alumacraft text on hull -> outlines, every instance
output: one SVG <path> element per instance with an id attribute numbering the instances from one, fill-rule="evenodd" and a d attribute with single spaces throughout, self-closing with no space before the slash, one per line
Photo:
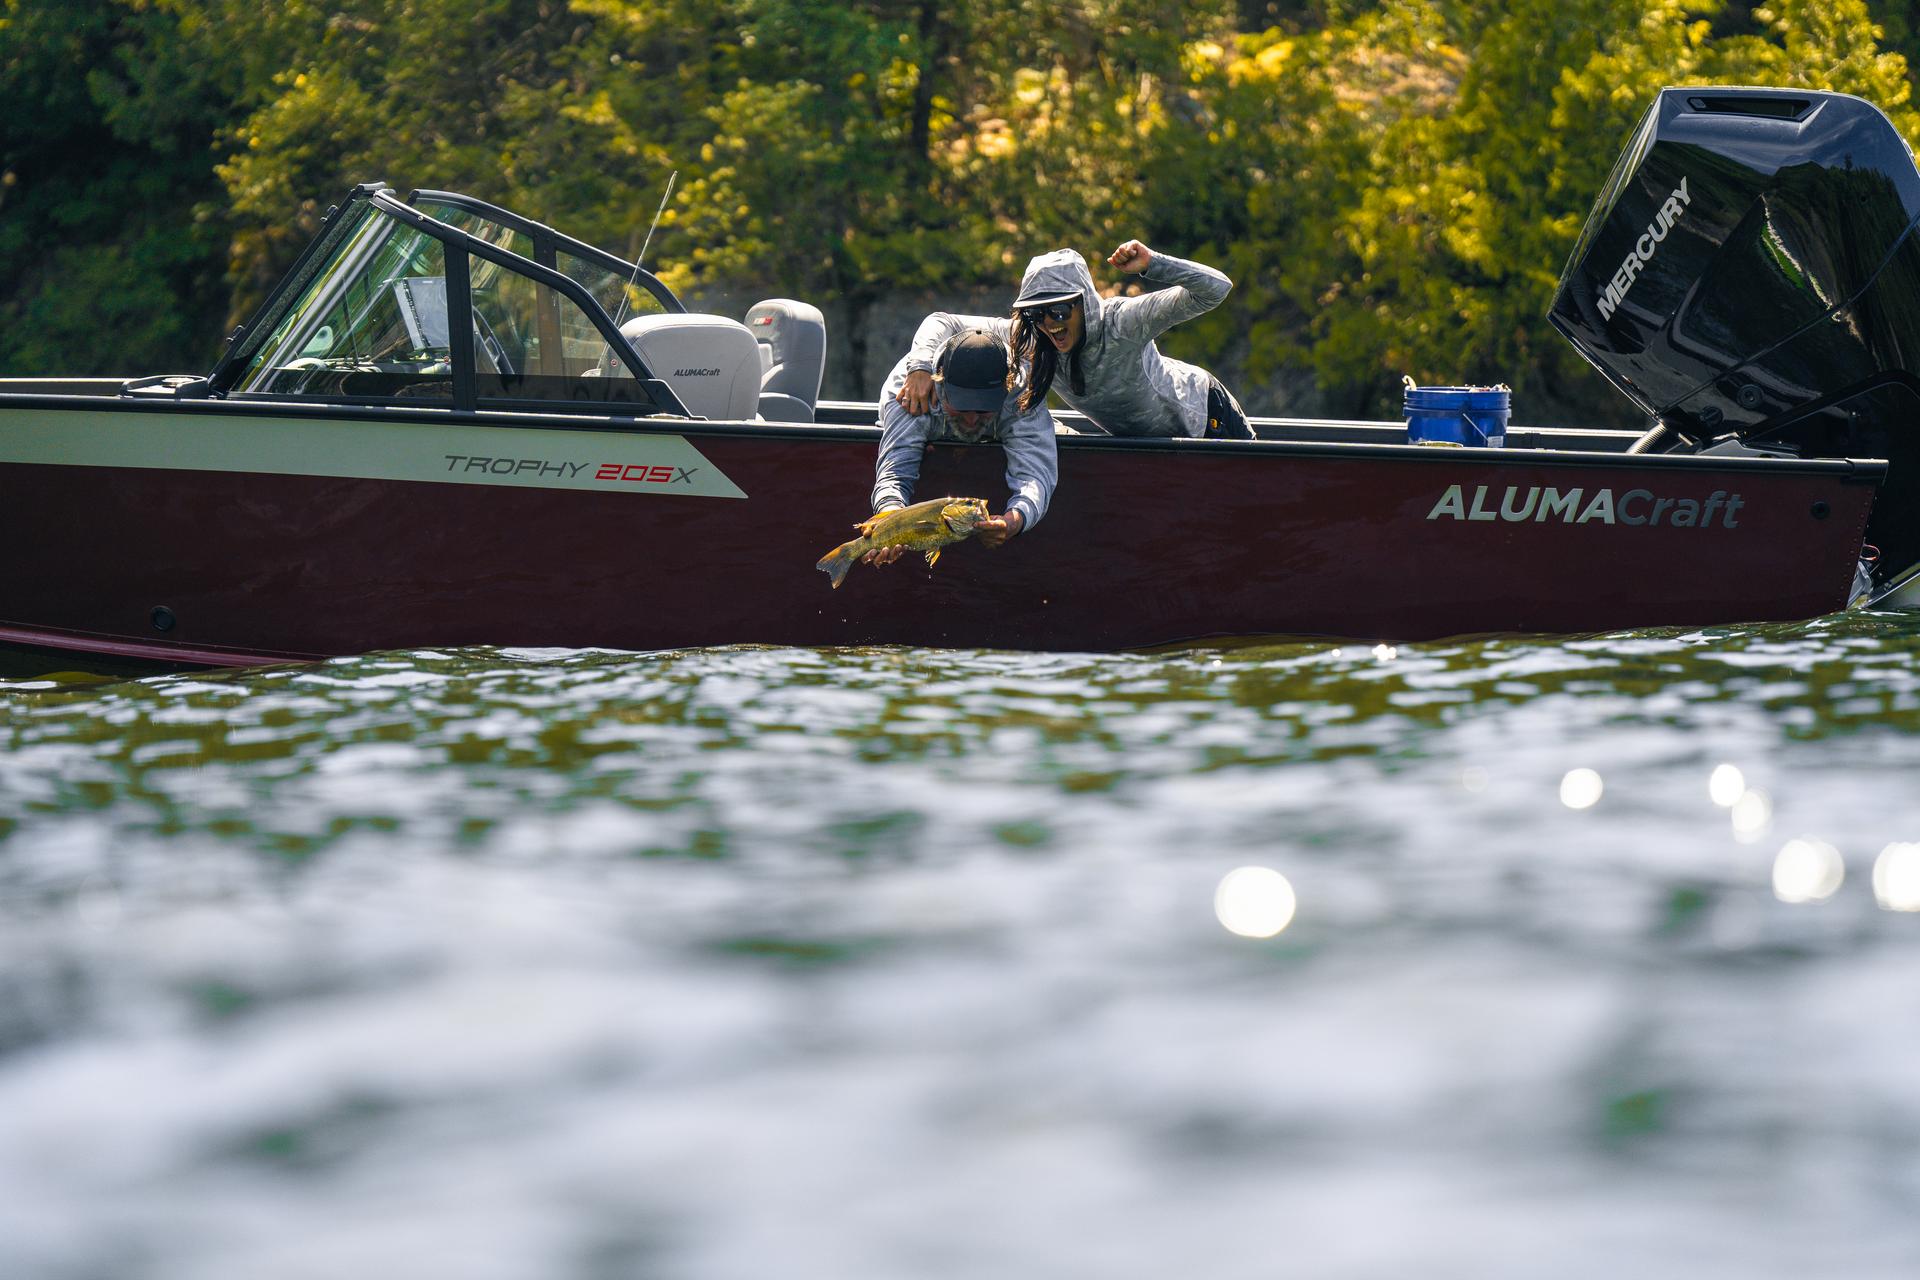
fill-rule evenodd
<path id="1" fill-rule="evenodd" d="M 1661 425 L 1648 434 L 1511 428 L 1504 450 L 1410 447 L 1400 425 L 1258 419 L 1253 443 L 1060 437 L 1060 488 L 1047 520 L 997 553 L 961 543 L 930 573 L 916 563 L 857 570 L 837 593 L 811 567 L 864 514 L 878 434 L 871 404 L 817 403 L 825 331 L 812 307 L 776 299 L 735 320 L 690 314 L 651 274 L 504 211 L 449 193 L 357 189 L 210 375 L 103 383 L 12 381 L 0 396 L 0 643 L 191 664 L 252 663 L 399 647 L 499 644 L 638 649 L 743 642 L 1121 649 L 1244 634 L 1416 639 L 1482 632 L 1571 631 L 1803 618 L 1846 606 L 1865 542 L 1875 547 L 1870 595 L 1893 591 L 1920 565 L 1914 423 L 1919 385 L 1901 353 L 1918 350 L 1920 174 L 1884 116 L 1855 98 L 1783 91 L 1667 90 L 1609 181 L 1565 274 L 1552 319 Z M 996 447 L 943 445 L 928 456 L 919 492 L 1004 497 Z"/>

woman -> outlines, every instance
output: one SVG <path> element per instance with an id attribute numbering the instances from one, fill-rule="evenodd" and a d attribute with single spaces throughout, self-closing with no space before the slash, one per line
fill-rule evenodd
<path id="1" fill-rule="evenodd" d="M 1127 240 L 1106 259 L 1110 266 L 1169 287 L 1131 297 L 1100 298 L 1085 260 L 1075 249 L 1058 249 L 1029 261 L 1011 319 L 941 315 L 941 324 L 923 324 L 907 362 L 910 372 L 897 397 L 909 413 L 922 413 L 931 402 L 933 358 L 951 334 L 980 326 L 1007 336 L 1016 365 L 1030 365 L 1032 373 L 1021 399 L 1023 409 L 1043 404 L 1049 388 L 1109 435 L 1252 439 L 1252 433 L 1235 398 L 1207 370 L 1161 355 L 1155 340 L 1163 331 L 1218 306 L 1233 286 L 1227 276 L 1211 267 L 1155 252 L 1137 240 Z M 1064 361 L 1067 377 L 1056 384 L 1056 372 Z"/>

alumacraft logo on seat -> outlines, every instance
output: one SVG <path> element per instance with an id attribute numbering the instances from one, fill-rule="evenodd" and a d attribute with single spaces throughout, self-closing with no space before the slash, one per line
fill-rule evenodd
<path id="1" fill-rule="evenodd" d="M 1738 528 L 1736 513 L 1746 504 L 1739 494 L 1716 489 L 1705 499 L 1658 497 L 1649 490 L 1636 488 L 1616 497 L 1612 488 L 1597 489 L 1589 496 L 1586 489 L 1578 487 L 1563 491 L 1551 486 L 1506 487 L 1497 508 L 1488 506 L 1489 485 L 1476 486 L 1469 506 L 1462 485 L 1450 485 L 1426 517 L 1430 521 L 1446 518 L 1468 521 L 1544 522 L 1556 518 L 1563 523 L 1595 523 L 1639 526 L 1710 527 L 1719 516 L 1721 528 Z"/>
<path id="2" fill-rule="evenodd" d="M 1690 205 L 1691 198 L 1687 178 L 1683 177 L 1679 185 L 1667 199 L 1613 276 L 1597 305 L 1602 319 L 1611 319 L 1644 268 L 1652 259 L 1659 246 Z"/>

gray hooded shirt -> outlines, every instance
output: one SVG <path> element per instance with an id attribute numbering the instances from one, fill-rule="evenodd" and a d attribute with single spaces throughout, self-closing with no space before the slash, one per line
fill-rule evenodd
<path id="1" fill-rule="evenodd" d="M 1230 278 L 1213 268 L 1156 251 L 1141 279 L 1171 286 L 1132 297 L 1100 298 L 1085 259 L 1074 249 L 1060 249 L 1032 258 L 1023 277 L 1020 294 L 1079 292 L 1087 331 L 1078 353 L 1085 393 L 1072 392 L 1069 353 L 1062 353 L 1051 390 L 1109 434 L 1127 436 L 1201 436 L 1205 433 L 1211 376 L 1205 369 L 1161 355 L 1155 341 L 1161 333 L 1218 305 L 1233 287 Z M 907 370 L 932 370 L 943 344 L 954 334 L 970 328 L 985 328 L 1009 338 L 1012 322 L 1006 317 L 978 317 L 937 313 L 922 324 L 907 358 Z"/>

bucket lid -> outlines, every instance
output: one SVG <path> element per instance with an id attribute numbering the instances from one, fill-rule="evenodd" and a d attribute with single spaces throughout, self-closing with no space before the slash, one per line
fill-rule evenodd
<path id="1" fill-rule="evenodd" d="M 1473 384 L 1469 385 L 1451 385 L 1423 386 L 1415 381 L 1412 376 L 1403 374 L 1402 381 L 1404 389 L 1408 391 L 1421 390 L 1482 391 L 1491 391 L 1510 392 L 1510 388 L 1505 383 L 1488 385 Z"/>
<path id="2" fill-rule="evenodd" d="M 1507 409 L 1510 405 L 1510 388 L 1503 384 L 1495 386 L 1417 386 L 1408 377 L 1404 389 L 1404 404 L 1411 408 L 1446 410 L 1474 409 L 1487 410 Z"/>

